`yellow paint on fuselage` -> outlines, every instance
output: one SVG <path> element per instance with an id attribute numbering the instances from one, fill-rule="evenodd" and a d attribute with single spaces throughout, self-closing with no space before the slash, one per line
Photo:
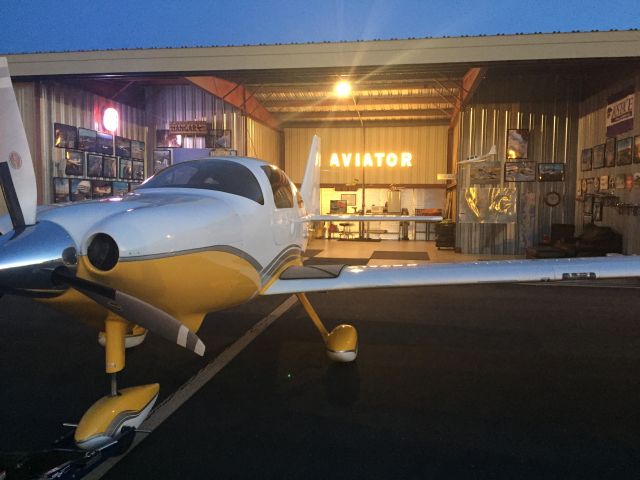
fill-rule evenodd
<path id="1" fill-rule="evenodd" d="M 79 257 L 77 276 L 114 288 L 141 299 L 161 309 L 174 316 L 194 332 L 198 330 L 206 313 L 219 310 L 243 303 L 255 296 L 261 287 L 259 272 L 246 260 L 231 253 L 219 251 L 202 251 L 165 257 L 126 261 L 120 261 L 112 270 L 105 272 L 95 269 L 84 256 Z M 60 296 L 42 301 L 56 308 L 102 328 L 108 311 L 75 290 L 70 289 Z"/>

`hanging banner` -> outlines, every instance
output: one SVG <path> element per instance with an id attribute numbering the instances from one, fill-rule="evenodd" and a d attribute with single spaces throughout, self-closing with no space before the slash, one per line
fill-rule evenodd
<path id="1" fill-rule="evenodd" d="M 635 95 L 633 85 L 616 94 L 611 96 L 607 100 L 606 121 L 607 137 L 615 137 L 615 136 L 633 129 Z"/>

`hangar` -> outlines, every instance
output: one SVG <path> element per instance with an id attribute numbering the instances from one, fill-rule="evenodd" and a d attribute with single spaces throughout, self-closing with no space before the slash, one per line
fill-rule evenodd
<path id="1" fill-rule="evenodd" d="M 640 253 L 637 216 L 640 212 L 640 127 L 634 118 L 640 85 L 640 32 L 634 30 L 327 43 L 19 54 L 7 57 L 36 168 L 40 204 L 125 192 L 164 165 L 206 155 L 237 154 L 262 158 L 285 169 L 296 183 L 300 183 L 311 137 L 317 133 L 322 139 L 322 210 L 407 211 L 440 210 L 456 224 L 455 248 L 460 252 L 520 255 L 547 238 L 556 224 L 574 224 L 579 234 L 586 225 L 608 226 L 622 236 L 622 253 Z M 398 231 L 374 224 L 369 231 L 382 238 L 398 238 Z M 116 109 L 118 123 L 109 127 L 104 116 L 108 108 Z M 409 238 L 426 238 L 430 233 L 415 226 Z"/>

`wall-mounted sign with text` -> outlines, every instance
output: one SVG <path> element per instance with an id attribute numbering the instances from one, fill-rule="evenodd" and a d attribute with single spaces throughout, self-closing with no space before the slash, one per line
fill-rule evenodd
<path id="1" fill-rule="evenodd" d="M 606 120 L 607 137 L 613 137 L 633 129 L 634 115 L 635 91 L 633 86 L 631 86 L 616 94 L 611 96 L 607 99 Z"/>
<path id="2" fill-rule="evenodd" d="M 388 167 L 392 168 L 397 167 L 412 167 L 412 162 L 413 158 L 411 152 L 401 152 L 400 154 L 392 152 L 379 152 L 371 153 L 367 152 L 363 154 L 359 153 L 332 153 L 330 157 L 329 166 L 334 167 Z"/>
<path id="3" fill-rule="evenodd" d="M 191 135 L 206 135 L 210 128 L 210 123 L 206 121 L 170 121 L 169 124 L 169 129 L 170 133 L 174 134 Z"/>

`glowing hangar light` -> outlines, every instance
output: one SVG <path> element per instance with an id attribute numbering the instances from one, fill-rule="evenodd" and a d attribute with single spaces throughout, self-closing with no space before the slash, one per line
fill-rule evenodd
<path id="1" fill-rule="evenodd" d="M 114 132 L 118 129 L 119 119 L 119 114 L 117 110 L 113 107 L 109 107 L 104 109 L 103 114 L 103 126 L 107 131 Z"/>
<path id="2" fill-rule="evenodd" d="M 346 80 L 342 80 L 335 84 L 334 92 L 338 98 L 344 98 L 349 97 L 352 91 L 352 87 L 350 82 Z"/>

